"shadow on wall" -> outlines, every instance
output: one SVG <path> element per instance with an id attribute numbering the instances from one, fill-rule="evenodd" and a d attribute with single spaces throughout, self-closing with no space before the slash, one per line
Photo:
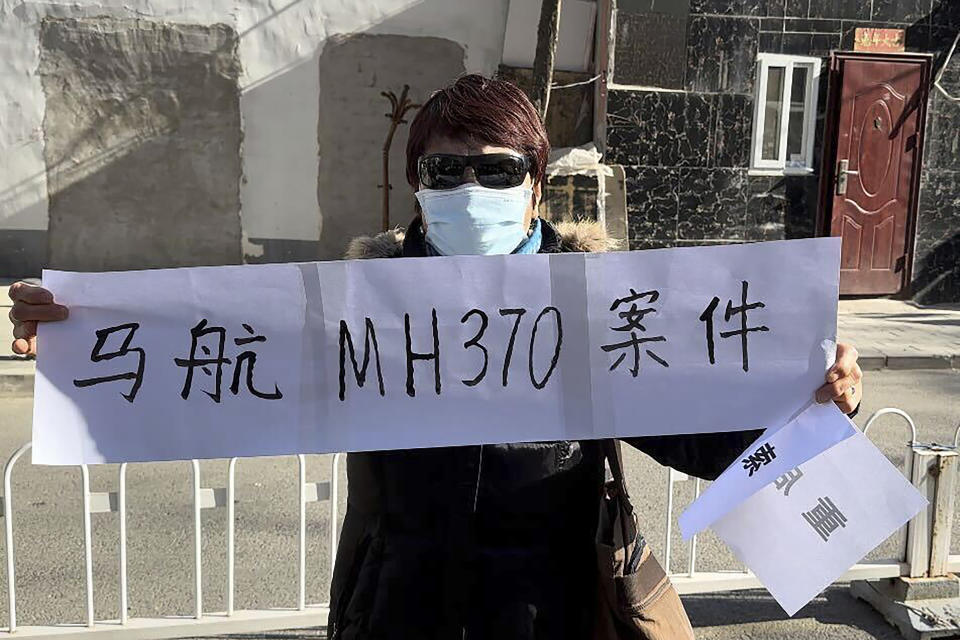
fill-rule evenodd
<path id="1" fill-rule="evenodd" d="M 46 19 L 41 23 L 39 71 L 46 99 L 44 131 L 49 207 L 49 265 L 56 268 L 91 271 L 233 263 L 240 262 L 239 182 L 241 174 L 237 34 L 227 25 L 184 25 L 112 18 Z"/>
<path id="2" fill-rule="evenodd" d="M 193 25 L 110 16 L 85 18 L 47 18 L 42 21 L 39 71 L 46 99 L 44 131 L 50 224 L 46 239 L 49 251 L 38 251 L 37 266 L 94 271 L 236 263 L 340 258 L 351 237 L 379 231 L 381 214 L 382 148 L 389 124 L 389 103 L 379 92 L 410 86 L 410 98 L 418 103 L 465 72 L 465 48 L 442 38 L 363 33 L 328 38 L 322 49 L 243 90 L 244 111 L 260 102 L 244 131 L 241 127 L 239 35 L 228 25 Z M 259 162 L 271 166 L 271 180 L 282 184 L 269 201 L 243 205 L 269 229 L 272 216 L 296 220 L 301 228 L 320 229 L 320 240 L 249 239 L 244 248 L 240 192 L 244 161 L 240 145 L 269 136 L 288 152 Z M 414 200 L 405 179 L 405 149 L 409 124 L 397 130 L 391 153 L 391 220 L 405 226 L 412 215 Z M 421 2 L 366 27 L 371 31 L 410 30 L 413 16 L 440 10 L 436 2 Z M 304 87 L 320 87 L 311 109 L 302 109 Z"/>
<path id="3" fill-rule="evenodd" d="M 410 86 L 409 99 L 421 105 L 433 91 L 444 86 L 465 72 L 463 46 L 442 38 L 370 34 L 358 34 L 328 39 L 319 59 L 319 120 L 317 129 L 319 156 L 317 199 L 323 216 L 318 253 L 318 259 L 337 259 L 342 257 L 347 242 L 357 235 L 374 233 L 380 229 L 383 180 L 381 164 L 383 144 L 390 124 L 390 104 L 380 91 L 392 90 L 399 95 L 403 83 Z M 407 143 L 409 124 L 416 112 L 411 110 L 397 131 L 390 150 L 390 219 L 393 226 L 406 226 L 413 215 L 414 198 L 405 176 Z"/>
<path id="4" fill-rule="evenodd" d="M 947 301 L 955 301 L 960 290 L 960 233 L 955 233 L 951 238 L 938 244 L 924 256 L 914 273 L 912 285 L 913 299 L 920 304 L 935 304 Z"/>
<path id="5" fill-rule="evenodd" d="M 377 21 L 353 32 L 332 34 L 313 52 L 243 89 L 243 96 L 245 163 L 253 184 L 252 163 L 271 165 L 271 187 L 261 192 L 244 191 L 244 262 L 253 263 L 341 259 L 351 238 L 378 232 L 381 227 L 382 148 L 391 121 L 385 116 L 391 107 L 382 90 L 400 94 L 404 84 L 410 85 L 409 100 L 422 104 L 432 92 L 447 85 L 465 72 L 466 47 L 457 42 L 427 35 L 394 35 L 428 33 L 429 25 L 441 22 L 455 31 L 490 30 L 490 24 L 474 25 L 470 14 L 459 11 L 446 0 L 405 0 L 398 11 L 377 16 Z M 414 199 L 405 178 L 405 149 L 410 122 L 416 114 L 411 110 L 393 138 L 390 156 L 390 216 L 392 225 L 406 226 L 413 215 Z M 489 14 L 506 13 L 505 2 L 490 3 Z M 484 67 L 483 50 L 474 51 L 472 66 Z M 285 152 L 265 158 L 257 150 L 283 148 Z M 302 88 L 316 86 L 319 90 L 311 97 Z M 265 20 L 251 29 L 264 28 Z"/>

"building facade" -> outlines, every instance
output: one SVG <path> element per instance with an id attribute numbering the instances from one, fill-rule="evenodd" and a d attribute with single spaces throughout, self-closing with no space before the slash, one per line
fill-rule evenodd
<path id="1" fill-rule="evenodd" d="M 625 167 L 630 247 L 636 249 L 839 235 L 843 236 L 842 295 L 897 295 L 928 303 L 960 301 L 960 53 L 948 58 L 960 28 L 959 0 L 621 0 L 617 5 L 612 84 L 608 95 L 605 162 Z M 894 52 L 861 52 L 857 49 L 886 49 Z"/>
<path id="2" fill-rule="evenodd" d="M 523 85 L 529 82 L 540 0 L 374 0 L 346 4 L 337 0 L 301 0 L 278 12 L 260 0 L 219 0 L 187 6 L 176 0 L 50 4 L 0 1 L 0 277 L 38 276 L 42 267 L 100 270 L 339 258 L 350 237 L 380 230 L 384 183 L 389 183 L 390 224 L 403 226 L 413 214 L 413 199 L 404 177 L 406 125 L 398 127 L 389 152 L 389 180 L 383 176 L 383 145 L 390 125 L 386 92 L 400 94 L 405 84 L 415 104 L 465 72 L 498 73 Z M 631 249 L 843 235 L 842 294 L 908 296 L 926 304 L 960 299 L 960 54 L 950 55 L 960 28 L 960 0 L 565 0 L 562 12 L 554 90 L 547 122 L 554 146 L 572 147 L 593 141 L 604 152 L 603 163 L 623 166 L 628 233 Z M 611 227 L 611 187 L 597 190 L 597 169 L 550 179 L 544 213 L 553 217 L 606 217 Z"/>

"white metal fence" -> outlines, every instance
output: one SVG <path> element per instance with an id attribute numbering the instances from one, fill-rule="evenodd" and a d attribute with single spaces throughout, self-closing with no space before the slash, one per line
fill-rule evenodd
<path id="1" fill-rule="evenodd" d="M 909 449 L 904 475 L 927 496 L 930 506 L 907 523 L 900 532 L 901 538 L 897 555 L 888 559 L 862 562 L 850 568 L 837 582 L 907 576 L 941 576 L 960 569 L 960 555 L 949 555 L 956 481 L 956 445 L 960 443 L 960 425 L 955 434 L 954 446 L 918 443 L 916 424 L 906 412 L 895 408 L 884 408 L 871 415 L 863 429 L 867 435 L 878 419 L 887 415 L 899 418 L 909 430 L 910 439 L 903 445 Z M 669 469 L 667 483 L 667 516 L 665 532 L 663 565 L 680 594 L 694 594 L 755 588 L 763 586 L 751 571 L 697 571 L 697 536 L 693 536 L 689 543 L 687 567 L 685 572 L 672 571 L 674 485 L 681 482 L 694 481 L 694 498 L 700 494 L 701 481 Z"/>
<path id="2" fill-rule="evenodd" d="M 4 493 L 1 499 L 4 522 L 9 624 L 6 632 L 0 631 L 0 636 L 47 637 L 169 638 L 325 626 L 329 609 L 328 603 L 307 604 L 305 595 L 306 563 L 306 504 L 329 501 L 329 565 L 332 571 L 338 540 L 338 479 L 342 453 L 332 457 L 329 482 L 306 482 L 306 456 L 298 456 L 299 541 L 297 606 L 288 608 L 236 610 L 234 606 L 235 526 L 235 484 L 236 458 L 229 460 L 226 487 L 202 487 L 199 462 L 191 459 L 193 522 L 193 616 L 128 617 L 126 480 L 127 464 L 120 464 L 115 492 L 90 492 L 89 467 L 81 465 L 86 615 L 85 624 L 51 623 L 45 626 L 21 626 L 17 625 L 14 498 L 11 479 L 16 464 L 31 446 L 28 442 L 10 456 L 4 468 Z M 897 409 L 882 409 L 870 417 L 863 430 L 868 433 L 877 419 L 887 414 L 899 417 L 911 430 L 905 474 L 930 499 L 931 506 L 905 525 L 897 556 L 888 560 L 865 562 L 852 567 L 839 581 L 903 576 L 934 576 L 960 570 L 960 556 L 949 552 L 956 480 L 956 446 L 960 437 L 960 425 L 956 432 L 954 446 L 926 445 L 918 444 L 916 427 L 909 415 Z M 119 520 L 119 620 L 97 620 L 94 612 L 91 513 L 117 513 Z M 697 571 L 697 535 L 690 541 L 686 572 L 671 571 L 674 485 L 691 479 L 670 469 L 667 482 L 667 513 L 663 564 L 681 594 L 705 593 L 762 587 L 750 571 Z M 225 612 L 204 612 L 201 566 L 201 511 L 214 508 L 227 509 Z M 695 479 L 694 496 L 700 495 L 700 480 Z"/>
<path id="3" fill-rule="evenodd" d="M 298 597 L 295 607 L 247 610 L 235 610 L 234 603 L 236 465 L 238 458 L 229 459 L 226 487 L 202 487 L 199 460 L 191 460 L 193 523 L 193 616 L 128 617 L 126 463 L 119 466 L 116 491 L 91 492 L 88 465 L 80 465 L 83 524 L 86 612 L 84 625 L 55 623 L 43 626 L 19 626 L 17 622 L 15 545 L 14 540 L 14 497 L 11 478 L 18 461 L 32 446 L 28 442 L 12 454 L 4 467 L 4 491 L 2 502 L 4 523 L 9 624 L 4 636 L 74 638 L 95 636 L 99 638 L 170 638 L 310 627 L 327 625 L 328 603 L 306 604 L 306 507 L 308 503 L 329 501 L 329 546 L 331 574 L 338 540 L 338 482 L 341 454 L 332 455 L 330 481 L 318 483 L 306 481 L 306 456 L 298 455 L 298 492 L 299 510 L 298 545 Z M 96 620 L 94 608 L 92 513 L 117 513 L 119 520 L 119 620 Z M 227 514 L 225 612 L 205 612 L 203 606 L 201 535 L 201 510 L 225 507 Z"/>

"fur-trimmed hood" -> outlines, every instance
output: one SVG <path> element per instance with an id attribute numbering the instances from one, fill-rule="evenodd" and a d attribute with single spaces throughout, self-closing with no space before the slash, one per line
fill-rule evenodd
<path id="1" fill-rule="evenodd" d="M 601 223 L 594 221 L 585 221 L 550 223 L 541 219 L 541 223 L 549 225 L 555 230 L 562 252 L 577 252 L 600 253 L 616 249 L 617 241 L 609 237 Z M 345 259 L 390 258 L 402 256 L 406 232 L 402 227 L 372 236 L 360 236 L 350 241 L 345 254 Z"/>

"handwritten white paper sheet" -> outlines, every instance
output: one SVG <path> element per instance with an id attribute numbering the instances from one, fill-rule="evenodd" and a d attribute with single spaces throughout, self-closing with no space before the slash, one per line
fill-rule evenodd
<path id="1" fill-rule="evenodd" d="M 801 465 L 781 481 L 769 484 L 712 524 L 712 528 L 742 562 L 753 571 L 786 612 L 791 616 L 927 505 L 927 501 L 862 433 L 858 432 Z"/>
<path id="2" fill-rule="evenodd" d="M 808 404 L 834 354 L 840 240 L 822 239 L 623 253 L 431 258 L 203 268 L 92 274 L 45 271 L 44 284 L 72 311 L 68 321 L 41 326 L 34 424 L 34 461 L 45 465 L 263 455 L 726 431 L 782 424 Z"/>
<path id="3" fill-rule="evenodd" d="M 221 457 L 227 452 L 247 456 L 287 453 L 303 449 L 299 428 L 301 335 L 304 324 L 304 296 L 298 269 L 293 265 L 233 266 L 80 275 L 53 271 L 45 271 L 43 282 L 71 312 L 67 322 L 41 327 L 33 422 L 33 461 L 56 464 Z M 192 329 L 205 319 L 207 328 L 223 327 L 223 348 L 229 364 L 193 367 L 188 397 L 182 397 L 189 367 L 179 366 L 174 359 L 189 359 Z M 250 344 L 259 352 L 253 370 L 257 389 L 273 394 L 279 388 L 283 398 L 266 401 L 246 391 L 247 362 L 240 368 L 239 393 L 231 393 L 236 357 Z M 133 332 L 125 327 L 106 335 L 100 354 L 116 353 L 130 335 L 129 353 L 92 363 L 91 356 L 97 344 L 96 330 L 138 324 Z M 220 333 L 209 333 L 197 340 L 196 360 L 218 356 Z M 77 387 L 93 378 L 137 372 L 142 357 L 142 383 L 134 390 L 134 380 L 124 379 Z M 234 341 L 263 335 L 267 340 L 237 347 Z M 213 397 L 219 376 L 220 393 Z"/>
<path id="4" fill-rule="evenodd" d="M 678 520 L 684 539 L 688 539 L 708 527 L 737 505 L 781 476 L 846 438 L 858 433 L 856 426 L 839 409 L 834 403 L 820 404 L 814 402 L 784 426 L 770 430 L 754 443 L 681 514 Z"/>

